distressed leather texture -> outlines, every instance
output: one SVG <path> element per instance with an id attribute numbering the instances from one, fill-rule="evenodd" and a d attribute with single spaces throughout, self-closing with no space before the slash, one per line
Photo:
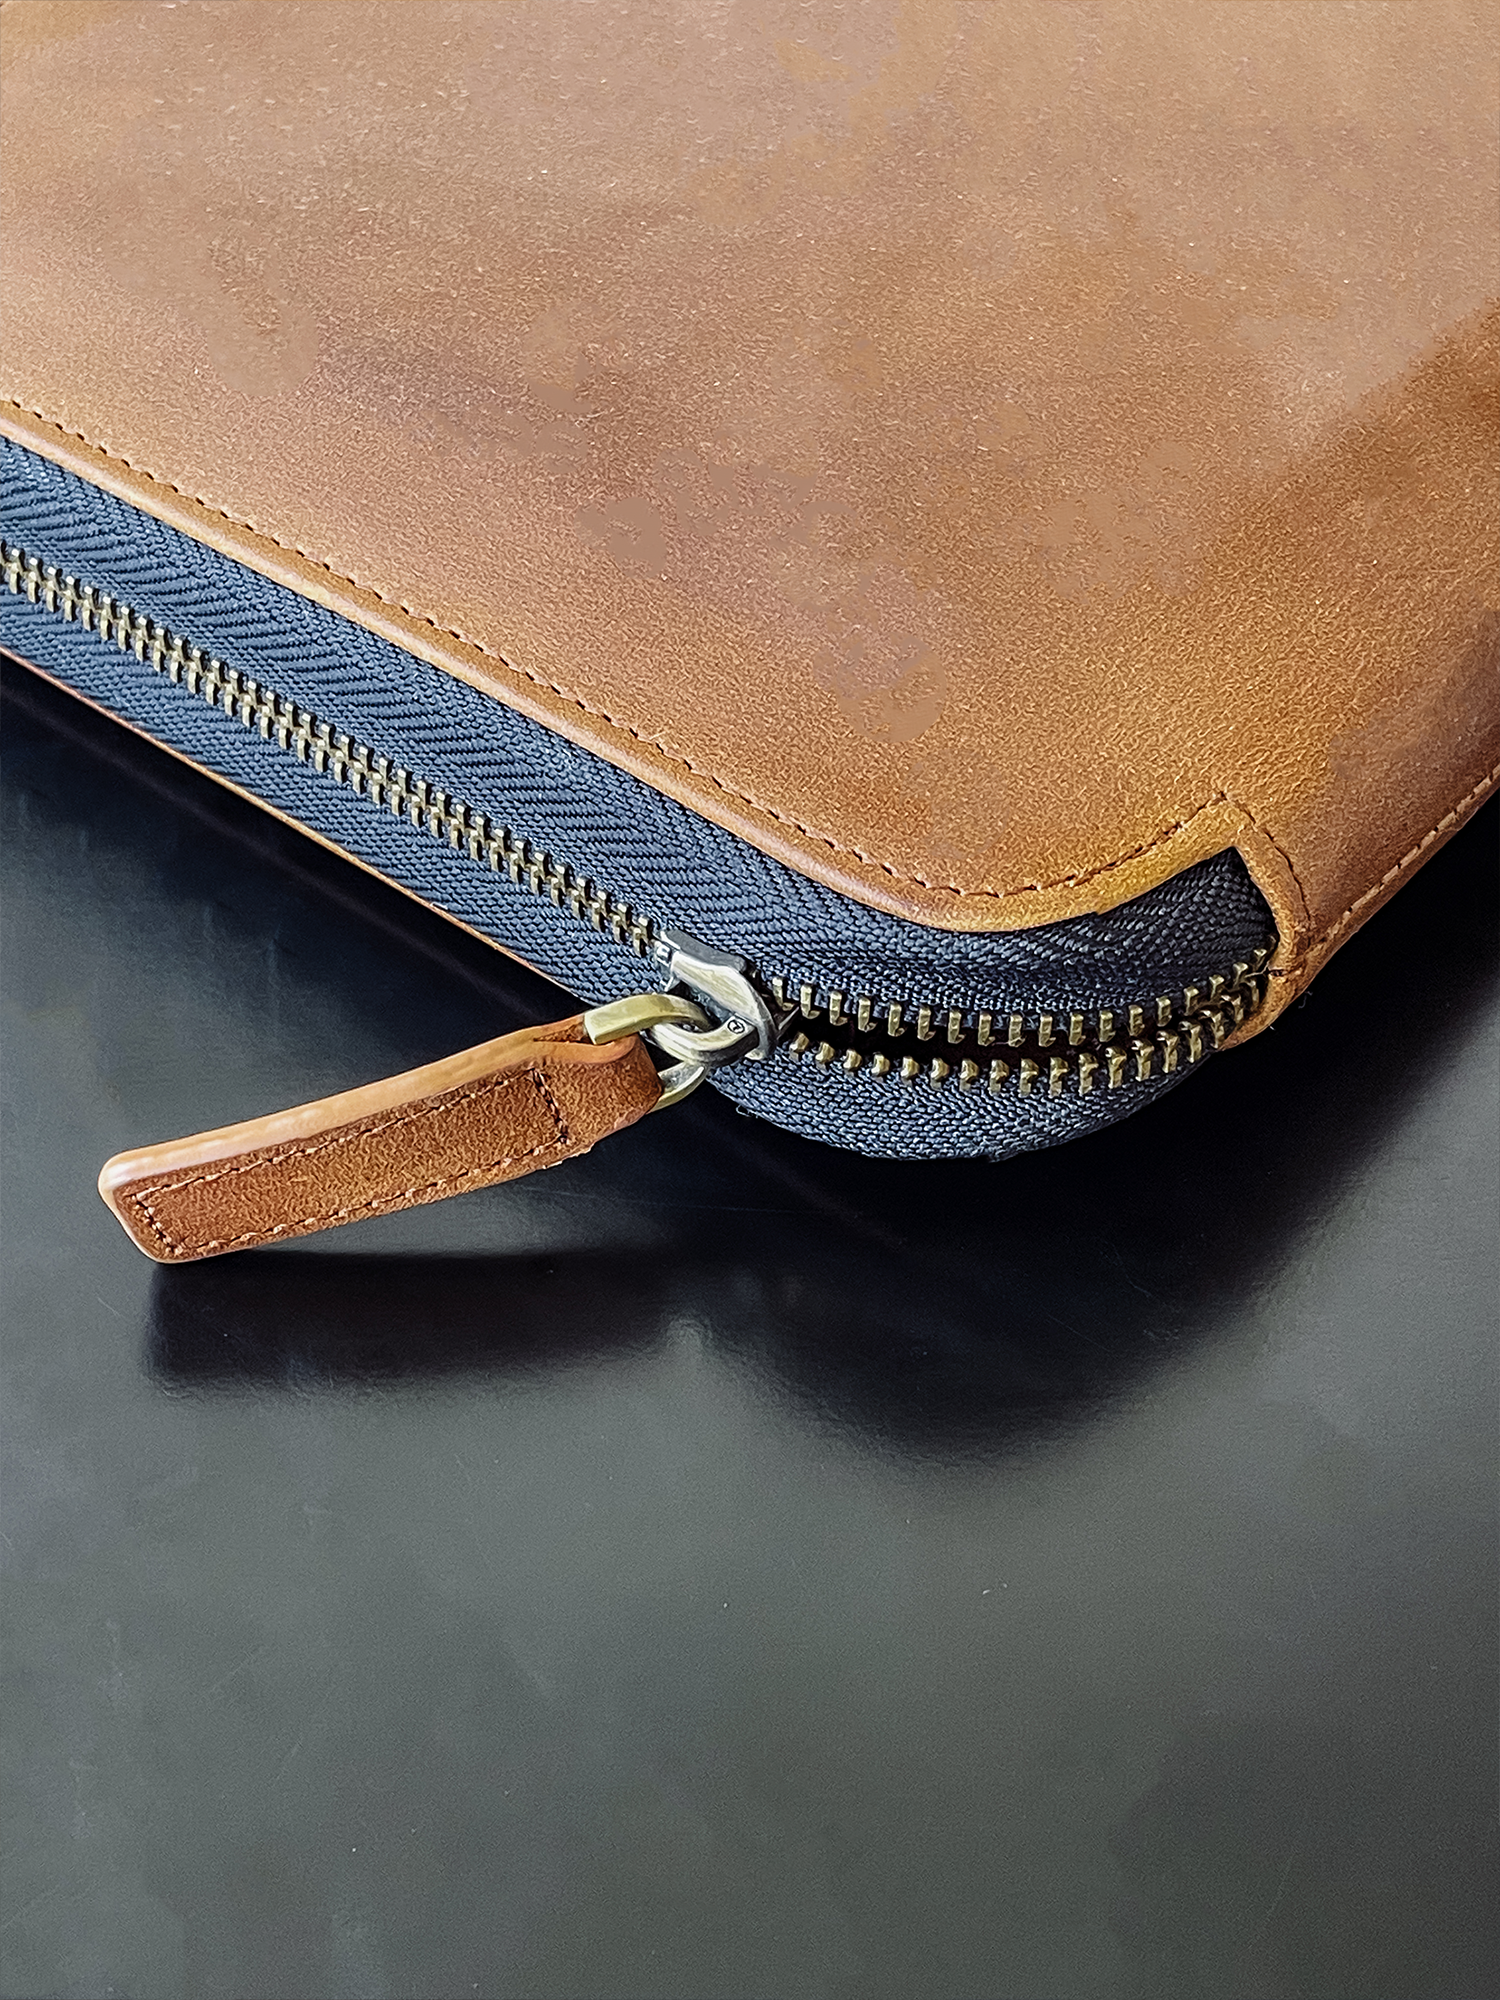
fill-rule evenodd
<path id="1" fill-rule="evenodd" d="M 511 1034 L 420 1069 L 281 1113 L 112 1158 L 100 1173 L 100 1193 L 138 1247 L 160 1263 L 181 1263 L 292 1238 L 513 1179 L 577 1156 L 654 1108 L 661 1094 L 655 1067 L 638 1036 L 596 1047 L 582 1039 L 581 1018 Z"/>
<path id="2" fill-rule="evenodd" d="M 151 5 L 9 0 L 5 7 L 4 427 L 32 447 L 537 717 L 809 874 L 880 908 L 948 929 L 1013 929 L 1118 904 L 1226 845 L 1243 852 L 1282 933 L 1268 1021 L 1315 967 L 1482 799 L 1497 773 L 1496 39 L 1487 5 L 994 4 L 889 0 L 854 7 L 608 0 L 592 4 Z"/>

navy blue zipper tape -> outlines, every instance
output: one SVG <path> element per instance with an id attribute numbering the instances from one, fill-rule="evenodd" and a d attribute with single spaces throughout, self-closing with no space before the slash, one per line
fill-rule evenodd
<path id="1" fill-rule="evenodd" d="M 908 995 L 940 1008 L 1099 1009 L 1182 988 L 1213 969 L 1251 958 L 1275 941 L 1271 915 L 1236 853 L 1212 857 L 1122 908 L 1018 933 L 948 933 L 878 912 L 803 876 L 595 755 L 370 632 L 169 527 L 8 440 L 0 440 L 3 534 L 33 557 L 88 582 L 500 825 L 515 830 L 660 928 L 675 928 L 750 959 L 764 978 L 826 993 Z M 424 829 L 374 803 L 79 622 L 10 591 L 0 595 L 0 638 L 13 652 L 207 771 L 229 781 L 527 961 L 591 1004 L 624 996 L 644 983 L 639 952 Z M 748 1109 L 828 1142 L 897 1155 L 999 1154 L 1050 1143 L 1121 1116 L 1176 1080 L 1167 1077 L 1082 1097 L 914 1091 L 897 1077 L 854 1076 L 784 1056 L 718 1071 L 713 1081 Z"/>

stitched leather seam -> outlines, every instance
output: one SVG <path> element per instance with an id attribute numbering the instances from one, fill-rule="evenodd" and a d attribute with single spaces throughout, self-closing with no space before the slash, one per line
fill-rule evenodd
<path id="1" fill-rule="evenodd" d="M 1307 950 L 1293 964 L 1269 970 L 1268 978 L 1285 981 L 1301 979 L 1309 960 L 1337 937 L 1366 905 L 1377 899 L 1403 874 L 1419 861 L 1432 844 L 1454 828 L 1455 824 L 1500 781 L 1500 765 L 1497 765 L 1450 809 L 1427 834 L 1381 877 L 1380 881 L 1358 898 L 1310 944 Z"/>
<path id="2" fill-rule="evenodd" d="M 1303 924 L 1309 928 L 1313 919 L 1308 895 L 1290 855 L 1250 807 L 1227 793 L 1226 800 L 1243 814 L 1249 824 L 1269 846 L 1283 864 L 1297 894 Z"/>
<path id="3" fill-rule="evenodd" d="M 313 1144 L 285 1147 L 264 1159 L 243 1160 L 224 1167 L 149 1186 L 141 1193 L 154 1195 L 177 1192 L 191 1186 L 233 1176 L 300 1157 L 308 1157 L 352 1142 L 354 1137 L 369 1138 L 426 1117 L 439 1118 L 459 1104 L 496 1092 L 519 1080 L 540 1080 L 541 1072 L 534 1069 L 489 1079 L 453 1093 L 444 1093 L 436 1109 L 423 1109 L 431 1100 L 419 1100 L 399 1113 L 378 1123 L 347 1126 Z"/>
<path id="4" fill-rule="evenodd" d="M 414 606 L 352 576 L 301 545 L 284 541 L 251 521 L 171 481 L 15 397 L 5 397 L 7 403 L 150 481 L 194 502 L 283 551 L 296 554 L 385 605 L 418 620 L 618 730 L 771 819 L 903 882 L 912 882 L 928 890 L 977 901 L 999 901 L 1067 886 L 1082 886 L 1160 847 L 1226 795 L 1220 792 L 1131 850 L 1089 870 L 1066 872 L 1047 881 L 1023 883 L 1002 889 L 939 881 L 902 869 L 860 848 L 839 841 L 791 815 L 783 813 L 669 747 L 661 738 L 647 735 L 603 709 L 591 705 L 558 684 L 510 660 L 506 655 Z"/>
<path id="5" fill-rule="evenodd" d="M 1319 937 L 1315 949 L 1332 941 L 1351 921 L 1364 906 L 1382 895 L 1389 885 L 1416 863 L 1431 845 L 1449 831 L 1471 806 L 1477 803 L 1500 779 L 1500 765 L 1497 765 L 1450 809 L 1436 825 L 1371 888 L 1354 901 Z"/>
<path id="6" fill-rule="evenodd" d="M 901 881 L 966 899 L 991 902 L 1090 882 L 1161 847 L 1217 803 L 1238 804 L 1222 791 L 1133 849 L 1090 870 L 997 890 L 939 881 L 899 868 L 857 847 L 839 841 L 804 822 L 767 805 L 755 797 L 603 709 L 592 706 L 558 684 L 510 660 L 504 653 L 351 575 L 298 544 L 286 542 L 251 521 L 159 475 L 79 431 L 69 429 L 39 409 L 11 396 L 4 401 L 152 482 L 194 502 L 285 552 L 294 553 L 390 608 L 417 619 L 650 748 L 771 819 Z M 1441 820 L 1408 855 L 1349 907 L 1310 949 L 1317 949 L 1337 935 L 1353 916 L 1410 866 L 1472 800 L 1496 781 L 1499 767 Z M 1307 896 L 1288 855 L 1246 808 L 1238 806 L 1281 856 L 1307 910 Z M 1287 967 L 1275 976 L 1290 977 L 1297 968 Z"/>
<path id="7" fill-rule="evenodd" d="M 123 1199 L 141 1212 L 155 1236 L 175 1254 L 252 1246 L 303 1229 L 310 1229 L 400 1206 L 418 1196 L 456 1188 L 459 1183 L 568 1145 L 572 1139 L 566 1120 L 542 1070 L 534 1069 L 478 1084 L 446 1096 L 435 1110 L 413 1106 L 401 1115 L 373 1125 L 353 1125 L 315 1144 L 283 1148 L 265 1157 L 242 1161 L 227 1167 L 129 1191 Z M 149 1199 L 248 1172 L 271 1168 L 372 1137 L 423 1118 L 440 1119 L 457 1105 L 500 1092 L 516 1083 L 532 1082 L 547 1106 L 554 1124 L 554 1135 L 522 1153 L 509 1154 L 368 1201 L 229 1238 L 188 1242 L 174 1236 L 160 1220 Z"/>

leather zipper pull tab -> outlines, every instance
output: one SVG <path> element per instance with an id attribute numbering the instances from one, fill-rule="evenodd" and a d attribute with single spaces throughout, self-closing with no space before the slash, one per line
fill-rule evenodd
<path id="1" fill-rule="evenodd" d="M 521 1030 L 404 1074 L 261 1118 L 116 1156 L 100 1172 L 99 1192 L 137 1246 L 155 1261 L 177 1264 L 289 1239 L 517 1178 L 575 1156 L 690 1088 L 702 1076 L 660 1076 L 642 1035 L 663 1022 L 714 1025 L 692 1001 L 671 994 L 643 994 L 558 1023 Z"/>

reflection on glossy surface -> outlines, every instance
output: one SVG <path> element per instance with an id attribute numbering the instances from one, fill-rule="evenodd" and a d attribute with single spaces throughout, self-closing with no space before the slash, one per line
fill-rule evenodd
<path id="1" fill-rule="evenodd" d="M 4 1993 L 212 1995 L 1110 1996 L 1436 2000 L 1497 1990 L 1488 1744 L 1492 1658 L 1493 809 L 1355 939 L 1288 1019 L 1142 1116 L 1084 1143 L 998 1167 L 864 1162 L 755 1125 L 706 1092 L 549 1175 L 304 1244 L 172 1271 L 140 1260 L 92 1194 L 106 1153 L 357 1083 L 558 1012 L 556 991 L 19 674 L 7 727 L 8 1445 L 14 1739 Z"/>

